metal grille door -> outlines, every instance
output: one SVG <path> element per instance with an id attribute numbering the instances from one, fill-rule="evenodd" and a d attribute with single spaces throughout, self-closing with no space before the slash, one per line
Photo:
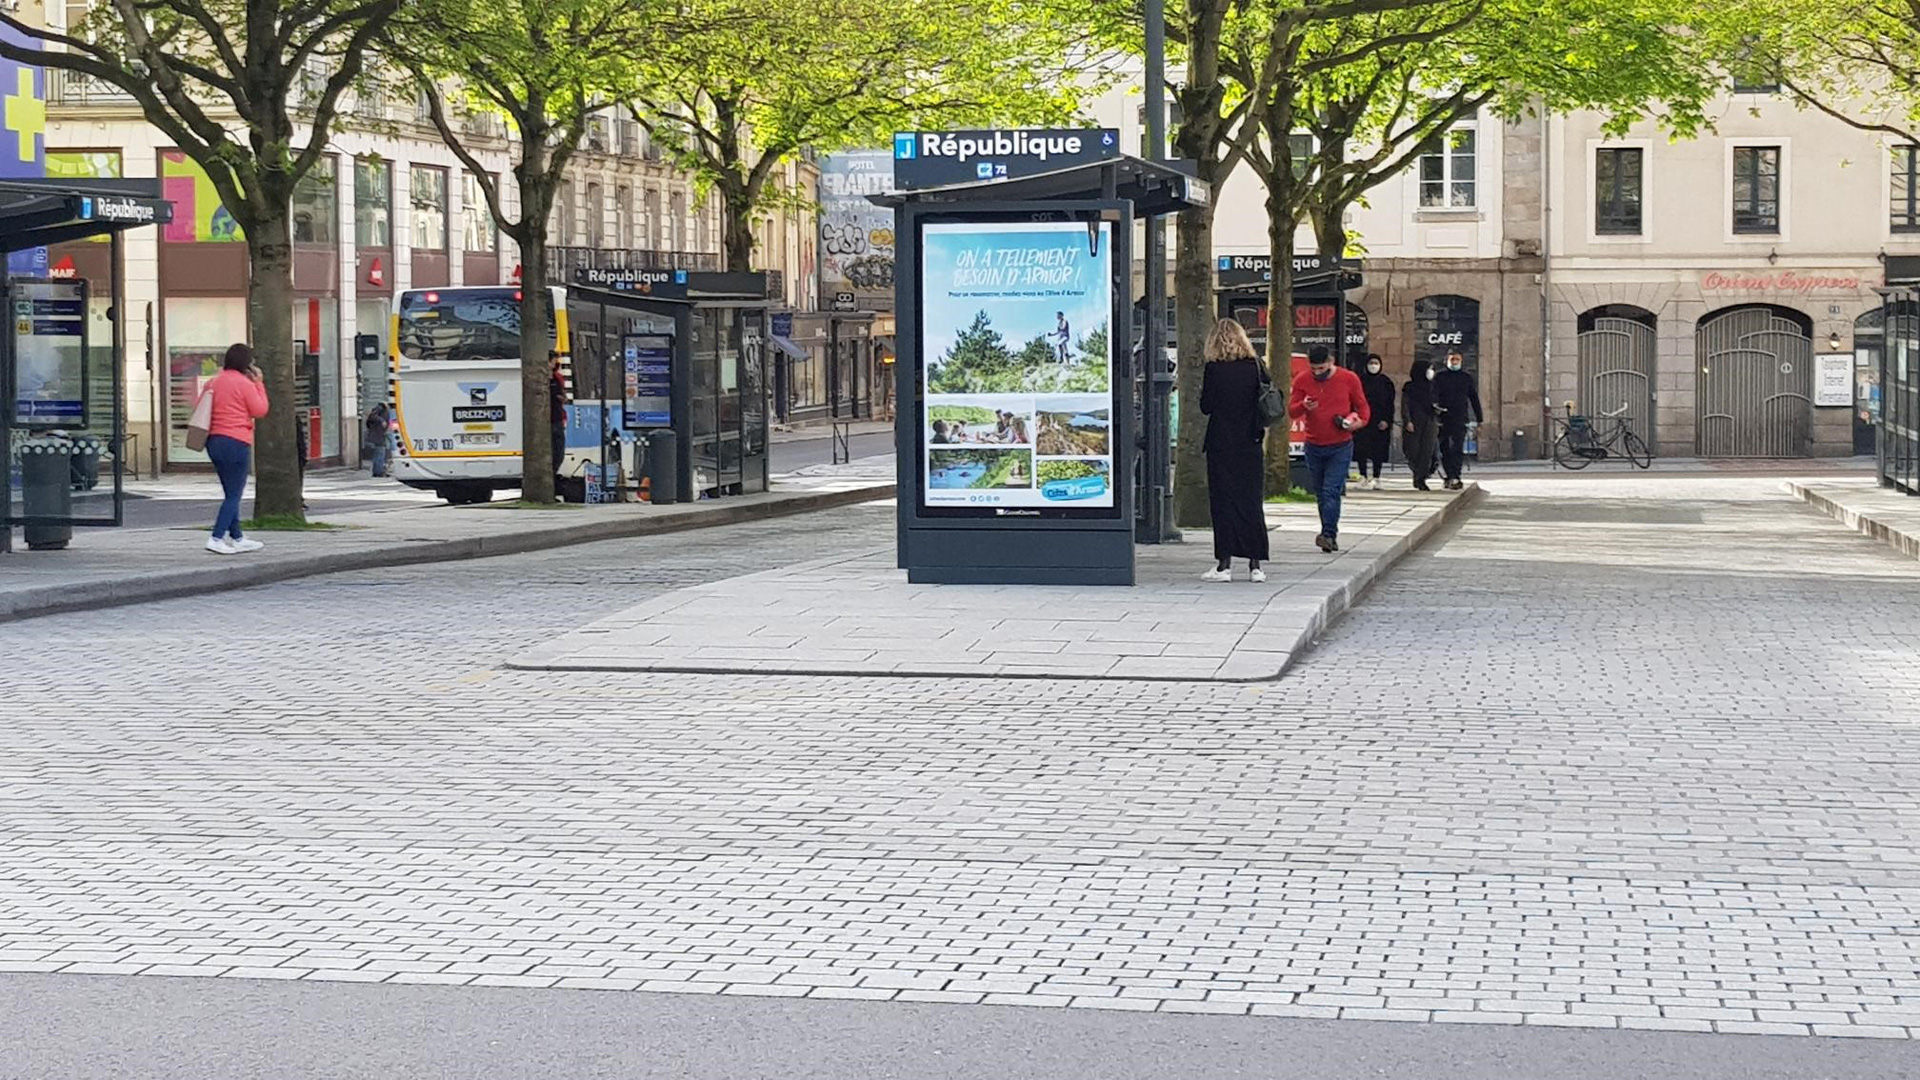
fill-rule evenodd
<path id="1" fill-rule="evenodd" d="M 1763 307 L 1733 310 L 1701 322 L 1695 336 L 1700 370 L 1697 379 L 1698 453 L 1704 457 L 1807 457 L 1812 451 L 1812 343 L 1802 326 Z"/>
<path id="2" fill-rule="evenodd" d="M 1625 406 L 1624 416 L 1647 443 L 1653 445 L 1653 381 L 1657 347 L 1654 329 L 1634 319 L 1611 317 L 1595 318 L 1592 328 L 1578 336 L 1579 393 L 1578 410 L 1586 416 L 1598 416 L 1615 412 Z"/>

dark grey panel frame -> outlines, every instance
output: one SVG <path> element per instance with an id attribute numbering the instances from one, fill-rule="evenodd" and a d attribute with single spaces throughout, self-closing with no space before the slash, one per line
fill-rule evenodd
<path id="1" fill-rule="evenodd" d="M 1130 338 L 1122 329 L 1130 325 L 1133 212 L 1127 199 L 1081 201 L 929 203 L 907 201 L 896 210 L 896 236 L 912 245 L 908 257 L 897 259 L 896 433 L 898 493 L 898 563 L 915 583 L 1111 585 L 1132 585 L 1135 579 L 1133 470 L 1135 453 Z M 924 513 L 921 467 L 925 432 L 920 420 L 925 397 L 920 350 L 921 224 L 948 221 L 1017 224 L 1034 222 L 1105 221 L 1110 225 L 1112 310 L 1109 335 L 1114 507 L 1097 518 L 1055 511 L 1009 514 L 984 509 L 979 516 Z"/>

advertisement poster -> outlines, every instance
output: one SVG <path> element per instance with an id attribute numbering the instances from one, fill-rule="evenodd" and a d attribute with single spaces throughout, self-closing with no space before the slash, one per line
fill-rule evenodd
<path id="1" fill-rule="evenodd" d="M 924 501 L 929 506 L 972 506 L 991 510 L 1113 508 L 1115 502 L 1110 325 L 1113 304 L 1111 226 L 1074 223 L 927 223 L 922 248 L 921 362 L 926 394 L 922 423 Z"/>
<path id="2" fill-rule="evenodd" d="M 892 156 L 885 150 L 857 150 L 832 153 L 821 159 L 819 226 L 820 230 L 820 306 L 827 310 L 889 311 L 893 309 L 895 243 L 893 210 L 871 204 L 867 196 L 890 191 L 893 185 Z"/>

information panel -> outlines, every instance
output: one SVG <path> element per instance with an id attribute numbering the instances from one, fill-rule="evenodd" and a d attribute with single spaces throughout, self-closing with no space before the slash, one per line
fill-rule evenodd
<path id="1" fill-rule="evenodd" d="M 17 362 L 15 421 L 22 426 L 84 427 L 86 423 L 86 334 L 87 302 L 85 281 L 13 281 L 15 355 Z"/>
<path id="2" fill-rule="evenodd" d="M 672 361 L 673 338 L 665 335 L 628 335 L 623 338 L 625 421 L 628 428 L 671 426 Z"/>
<path id="3" fill-rule="evenodd" d="M 1114 378 L 1110 326 L 1114 304 L 1111 223 L 928 222 L 921 234 L 919 353 L 924 392 L 920 423 L 922 505 L 998 515 L 1111 516 L 1117 512 L 1114 478 Z"/>

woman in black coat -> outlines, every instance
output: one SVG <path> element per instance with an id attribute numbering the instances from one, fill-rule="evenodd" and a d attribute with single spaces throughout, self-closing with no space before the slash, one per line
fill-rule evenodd
<path id="1" fill-rule="evenodd" d="M 1200 410 L 1209 418 L 1204 443 L 1216 566 L 1202 576 L 1208 582 L 1228 582 L 1232 558 L 1248 558 L 1253 582 L 1266 581 L 1259 564 L 1269 557 L 1267 528 L 1264 516 L 1264 426 L 1257 406 L 1267 377 L 1244 330 L 1236 320 L 1222 318 L 1207 338 Z"/>
<path id="2" fill-rule="evenodd" d="M 1414 362 L 1409 380 L 1403 388 L 1402 403 L 1404 427 L 1403 447 L 1413 478 L 1413 487 L 1423 491 L 1430 490 L 1427 480 L 1433 475 L 1438 446 L 1438 425 L 1430 361 L 1419 360 Z"/>
<path id="3" fill-rule="evenodd" d="M 1355 433 L 1355 455 L 1363 487 L 1379 491 L 1381 473 L 1390 455 L 1396 390 L 1391 378 L 1382 372 L 1382 360 L 1378 354 L 1368 354 L 1361 381 L 1372 420 L 1365 428 Z"/>

